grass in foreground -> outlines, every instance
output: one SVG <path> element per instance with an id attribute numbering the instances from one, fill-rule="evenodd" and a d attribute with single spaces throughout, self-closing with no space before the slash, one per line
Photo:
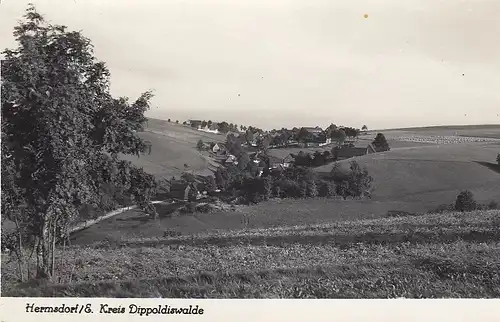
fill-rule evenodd
<path id="1" fill-rule="evenodd" d="M 500 211 L 479 212 L 416 216 L 310 226 L 230 232 L 177 238 L 129 240 L 115 245 L 100 244 L 86 247 L 71 247 L 60 253 L 58 261 L 61 283 L 56 285 L 15 285 L 14 263 L 2 263 L 3 296 L 153 297 L 210 298 L 375 298 L 398 297 L 420 298 L 441 297 L 500 297 Z M 73 283 L 68 283 L 70 275 Z"/>

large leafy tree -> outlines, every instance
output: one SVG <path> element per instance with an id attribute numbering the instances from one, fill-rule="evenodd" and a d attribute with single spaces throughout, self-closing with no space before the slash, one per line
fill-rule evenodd
<path id="1" fill-rule="evenodd" d="M 378 152 L 380 152 L 389 151 L 390 149 L 389 145 L 383 133 L 378 133 L 372 143 L 372 144 Z"/>
<path id="2" fill-rule="evenodd" d="M 155 194 L 155 183 L 152 176 L 126 162 L 119 159 L 119 154 L 132 154 L 139 155 L 149 150 L 150 145 L 137 136 L 136 132 L 141 131 L 146 120 L 144 114 L 152 97 L 151 91 L 144 93 L 132 104 L 125 98 L 113 98 L 110 93 L 110 74 L 104 63 L 94 57 L 91 42 L 78 32 L 67 31 L 67 27 L 49 24 L 30 4 L 23 19 L 13 32 L 18 44 L 16 49 L 3 51 L 5 58 L 2 62 L 1 88 L 2 138 L 2 215 L 16 223 L 18 240 L 15 247 L 21 253 L 23 248 L 22 241 L 31 241 L 36 254 L 37 264 L 37 278 L 50 278 L 54 273 L 54 253 L 57 232 L 65 229 L 78 214 L 78 207 L 83 204 L 100 205 L 100 187 L 104 184 L 112 184 L 117 186 L 147 212 L 156 215 L 150 199 Z"/>

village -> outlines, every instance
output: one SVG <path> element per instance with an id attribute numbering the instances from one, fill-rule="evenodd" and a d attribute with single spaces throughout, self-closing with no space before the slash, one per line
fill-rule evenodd
<path id="1" fill-rule="evenodd" d="M 351 127 L 338 127 L 332 124 L 326 130 L 318 126 L 266 131 L 250 126 L 239 126 L 222 122 L 215 122 L 189 119 L 181 124 L 199 131 L 213 133 L 225 136 L 225 142 L 204 142 L 200 140 L 197 145 L 198 152 L 206 154 L 218 164 L 210 170 L 215 174 L 218 168 L 238 167 L 242 157 L 239 153 L 243 153 L 249 159 L 242 162 L 250 162 L 256 170 L 256 177 L 260 178 L 265 171 L 282 171 L 295 166 L 304 166 L 308 167 L 321 166 L 334 162 L 379 152 L 385 148 L 376 148 L 371 142 L 364 146 L 360 146 L 358 137 L 369 134 L 365 125 L 362 131 Z M 204 199 L 221 191 L 213 188 L 210 194 L 210 187 L 214 186 L 212 174 L 198 174 L 194 171 L 187 170 L 189 166 L 185 164 L 186 172 L 179 178 L 173 178 L 169 182 L 166 195 L 173 199 L 185 201 Z M 238 145 L 234 154 L 234 148 L 228 145 Z"/>

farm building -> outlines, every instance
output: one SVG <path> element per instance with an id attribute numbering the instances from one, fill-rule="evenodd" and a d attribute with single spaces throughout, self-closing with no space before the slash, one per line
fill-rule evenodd
<path id="1" fill-rule="evenodd" d="M 184 200 L 188 200 L 189 192 L 191 188 L 190 184 L 184 181 L 172 181 L 170 187 L 170 195 L 172 198 Z"/>
<path id="2" fill-rule="evenodd" d="M 229 154 L 225 161 L 225 165 L 233 164 L 236 165 L 238 164 L 237 158 L 233 155 Z"/>
<path id="3" fill-rule="evenodd" d="M 322 133 L 323 133 L 323 129 L 322 128 L 317 126 L 318 127 L 302 127 L 308 132 L 314 135 L 318 135 Z"/>
<path id="4" fill-rule="evenodd" d="M 216 143 L 212 145 L 211 148 L 211 149 L 213 153 L 217 153 L 221 150 L 221 146 L 220 148 L 219 144 Z"/>
<path id="5" fill-rule="evenodd" d="M 273 156 L 269 156 L 269 168 L 272 169 L 276 169 L 280 168 L 283 169 L 287 168 L 291 165 L 290 161 L 291 161 L 288 157 L 284 159 Z"/>
<path id="6" fill-rule="evenodd" d="M 377 152 L 375 148 L 372 144 L 369 144 L 367 147 L 367 154 L 377 153 L 375 152 Z"/>
<path id="7" fill-rule="evenodd" d="M 196 181 L 191 183 L 181 180 L 183 181 L 177 181 L 171 182 L 170 191 L 170 197 L 173 198 L 188 201 L 192 193 L 195 193 L 194 198 L 199 199 L 203 197 L 203 196 L 199 191 L 200 188 L 203 188 L 203 184 Z"/>
<path id="8" fill-rule="evenodd" d="M 191 125 L 190 126 L 197 129 L 201 129 L 202 121 L 200 120 L 188 120 L 187 123 L 187 125 Z"/>
<path id="9" fill-rule="evenodd" d="M 339 148 L 337 147 L 332 150 L 333 157 L 337 160 L 341 160 L 355 157 L 362 156 L 368 154 L 376 153 L 376 151 L 372 145 L 371 144 L 366 147 L 343 147 Z"/>

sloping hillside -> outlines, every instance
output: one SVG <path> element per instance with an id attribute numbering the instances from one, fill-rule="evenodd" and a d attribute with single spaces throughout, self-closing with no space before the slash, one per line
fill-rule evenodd
<path id="1" fill-rule="evenodd" d="M 491 298 L 500 296 L 500 232 L 499 211 L 478 211 L 470 213 L 455 213 L 391 218 L 322 225 L 224 232 L 169 238 L 139 239 L 129 238 L 118 244 L 101 243 L 82 247 L 70 247 L 58 252 L 56 260 L 61 285 L 15 286 L 15 262 L 2 262 L 2 294 L 13 296 L 141 297 L 206 298 L 384 298 L 476 297 Z"/>
<path id="2" fill-rule="evenodd" d="M 393 200 L 425 203 L 430 206 L 439 203 L 451 203 L 461 190 L 467 189 L 471 190 L 479 201 L 500 200 L 500 174 L 479 163 L 480 162 L 494 162 L 498 150 L 495 145 L 452 144 L 448 145 L 432 145 L 417 147 L 393 149 L 388 152 L 373 154 L 355 158 L 361 165 L 366 166 L 369 172 L 373 176 L 375 189 L 373 193 L 373 200 Z M 330 172 L 332 164 L 315 169 L 319 172 Z M 348 168 L 350 160 L 344 160 L 338 163 L 344 168 Z"/>
<path id="3" fill-rule="evenodd" d="M 215 162 L 206 154 L 200 153 L 196 148 L 196 144 L 200 139 L 206 142 L 221 142 L 225 140 L 224 135 L 213 134 L 196 130 L 189 127 L 156 119 L 149 119 L 147 124 L 146 131 L 138 134 L 142 138 L 152 143 L 152 147 L 151 154 L 141 155 L 140 157 L 132 156 L 122 156 L 123 159 L 131 161 L 136 165 L 144 168 L 145 171 L 159 177 L 168 177 L 180 175 L 184 169 L 184 164 L 188 165 L 190 170 L 201 172 L 205 172 L 211 164 L 215 166 Z"/>

